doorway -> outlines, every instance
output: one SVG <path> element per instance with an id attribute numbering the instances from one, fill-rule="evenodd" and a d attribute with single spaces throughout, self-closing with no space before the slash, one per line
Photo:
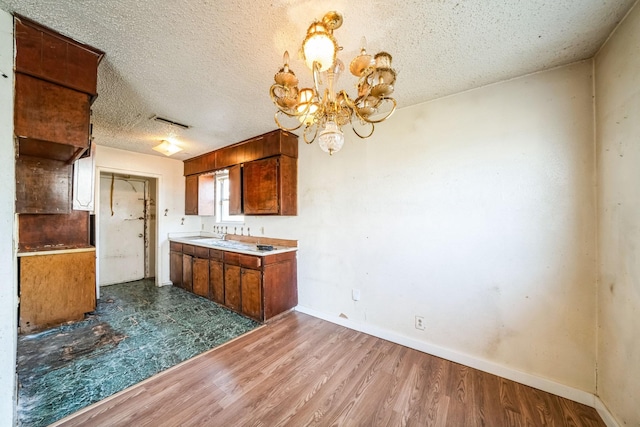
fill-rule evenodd
<path id="1" fill-rule="evenodd" d="M 156 219 L 156 206 L 155 199 L 157 183 L 155 178 L 111 172 L 100 172 L 99 191 L 98 246 L 98 286 L 103 286 L 155 277 Z"/>

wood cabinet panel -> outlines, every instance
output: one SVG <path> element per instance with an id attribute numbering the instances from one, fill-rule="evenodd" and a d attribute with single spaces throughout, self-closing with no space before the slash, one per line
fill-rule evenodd
<path id="1" fill-rule="evenodd" d="M 85 149 L 89 147 L 90 98 L 87 94 L 22 74 L 16 72 L 15 79 L 15 108 L 14 131 L 17 137 L 80 147 Z"/>
<path id="2" fill-rule="evenodd" d="M 229 215 L 238 215 L 243 214 L 242 180 L 242 169 L 240 165 L 236 165 L 229 168 Z"/>
<path id="3" fill-rule="evenodd" d="M 224 258 L 224 251 L 219 250 L 215 249 L 209 249 L 209 258 L 212 259 L 219 260 L 223 260 Z"/>
<path id="4" fill-rule="evenodd" d="M 225 264 L 224 269 L 224 278 L 225 300 L 225 305 L 230 308 L 236 311 L 241 311 L 242 306 L 241 303 L 241 268 L 238 266 Z"/>
<path id="5" fill-rule="evenodd" d="M 20 292 L 19 323 L 20 331 L 24 333 L 42 329 L 69 321 L 82 319 L 85 313 L 93 311 L 96 303 L 95 284 L 95 251 L 85 252 L 27 256 L 20 257 L 19 261 L 20 267 L 19 272 Z"/>
<path id="6" fill-rule="evenodd" d="M 18 215 L 19 238 L 19 251 L 24 252 L 46 248 L 51 249 L 61 249 L 84 248 L 89 246 L 89 212 L 72 210 L 69 214 L 60 215 L 40 214 L 22 214 Z"/>
<path id="7" fill-rule="evenodd" d="M 220 304 L 225 304 L 224 279 L 224 263 L 218 260 L 210 259 L 209 264 L 209 297 L 214 301 Z"/>
<path id="8" fill-rule="evenodd" d="M 102 51 L 76 41 L 19 15 L 15 19 L 16 59 L 16 71 L 27 74 L 92 95 L 96 95 L 97 77 L 97 67 L 104 54 Z"/>
<path id="9" fill-rule="evenodd" d="M 203 216 L 211 216 L 215 214 L 215 176 L 212 174 L 203 174 L 198 176 L 198 200 L 197 205 L 198 207 L 197 214 Z"/>
<path id="10" fill-rule="evenodd" d="M 289 156 L 280 156 L 279 160 L 280 160 L 278 188 L 280 200 L 280 215 L 297 215 L 297 159 Z"/>
<path id="11" fill-rule="evenodd" d="M 214 151 L 197 157 L 184 161 L 184 174 L 185 176 L 203 173 L 205 172 L 212 171 L 216 169 L 216 151 Z"/>
<path id="12" fill-rule="evenodd" d="M 182 272 L 183 272 L 182 285 L 183 289 L 193 293 L 193 256 L 183 253 L 182 258 L 183 263 Z M 183 248 L 187 246 L 184 244 Z"/>
<path id="13" fill-rule="evenodd" d="M 195 215 L 210 216 L 215 214 L 215 176 L 212 174 L 201 174 L 199 175 L 190 175 L 185 177 L 185 215 Z"/>
<path id="14" fill-rule="evenodd" d="M 195 257 L 193 260 L 193 278 L 192 282 L 193 288 L 193 293 L 206 298 L 209 298 L 209 262 L 208 258 L 204 258 Z"/>
<path id="15" fill-rule="evenodd" d="M 242 313 L 251 318 L 261 321 L 263 320 L 262 311 L 262 272 L 258 270 L 247 269 L 243 268 L 241 271 L 241 295 Z"/>
<path id="16" fill-rule="evenodd" d="M 279 159 L 276 157 L 245 163 L 243 171 L 243 194 L 245 214 L 250 215 L 277 214 L 279 210 L 278 183 L 278 175 Z"/>
<path id="17" fill-rule="evenodd" d="M 266 265 L 264 269 L 264 282 L 263 286 L 264 298 L 264 318 L 269 319 L 296 306 L 298 302 L 297 283 L 297 268 L 296 264 L 295 253 L 291 253 L 293 257 Z"/>
<path id="18" fill-rule="evenodd" d="M 177 287 L 183 287 L 182 281 L 183 279 L 183 260 L 181 251 L 170 250 L 170 279 L 173 285 Z"/>
<path id="19" fill-rule="evenodd" d="M 171 241 L 170 244 L 170 251 L 182 252 L 182 247 L 184 246 L 180 243 Z"/>
<path id="20" fill-rule="evenodd" d="M 185 177 L 185 215 L 198 215 L 198 175 L 191 175 Z"/>
<path id="21" fill-rule="evenodd" d="M 195 253 L 195 246 L 193 245 L 182 244 L 182 252 L 189 255 L 194 255 Z"/>
<path id="22" fill-rule="evenodd" d="M 243 191 L 244 213 L 248 215 L 297 215 L 297 159 L 286 156 L 276 156 L 243 164 Z"/>
<path id="23" fill-rule="evenodd" d="M 73 166 L 61 161 L 28 156 L 19 156 L 16 160 L 16 213 L 59 214 L 71 212 L 72 190 L 72 180 Z"/>

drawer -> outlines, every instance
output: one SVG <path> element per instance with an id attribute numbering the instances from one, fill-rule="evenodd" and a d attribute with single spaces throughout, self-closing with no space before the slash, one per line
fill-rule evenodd
<path id="1" fill-rule="evenodd" d="M 195 247 L 192 245 L 183 244 L 182 247 L 182 251 L 184 254 L 193 255 L 194 255 L 195 251 Z"/>
<path id="2" fill-rule="evenodd" d="M 195 249 L 195 253 L 196 257 L 209 259 L 209 249 L 205 247 L 196 246 Z"/>
<path id="3" fill-rule="evenodd" d="M 266 255 L 264 258 L 264 265 L 272 264 L 285 261 L 294 260 L 296 259 L 296 251 L 290 251 L 292 252 L 287 252 L 278 254 L 270 255 Z"/>
<path id="4" fill-rule="evenodd" d="M 180 243 L 174 242 L 170 242 L 170 250 L 173 251 L 178 252 L 182 252 L 183 245 Z"/>
<path id="5" fill-rule="evenodd" d="M 262 265 L 262 261 L 261 257 L 248 255 L 224 251 L 224 260 L 225 264 L 234 265 L 238 265 L 242 267 L 253 269 L 260 269 Z"/>
<path id="6" fill-rule="evenodd" d="M 262 263 L 261 257 L 254 256 L 241 254 L 237 254 L 239 255 L 239 260 L 240 266 L 253 269 L 258 269 L 261 267 Z"/>
<path id="7" fill-rule="evenodd" d="M 214 249 L 209 249 L 209 258 L 212 259 L 219 260 L 223 260 L 224 258 L 224 252 L 220 250 Z"/>

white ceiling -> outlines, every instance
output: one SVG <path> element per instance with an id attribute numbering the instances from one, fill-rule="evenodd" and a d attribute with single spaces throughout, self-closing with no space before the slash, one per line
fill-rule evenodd
<path id="1" fill-rule="evenodd" d="M 162 156 L 151 149 L 173 130 L 149 118 L 155 114 L 192 126 L 190 130 L 176 132 L 184 151 L 172 157 L 186 159 L 274 129 L 273 114 L 275 110 L 267 92 L 280 65 L 284 49 L 294 52 L 291 66 L 301 80 L 301 86 L 311 86 L 311 76 L 296 54 L 309 24 L 333 9 L 344 15 L 344 24 L 334 34 L 343 49 L 339 56 L 347 65 L 357 53 L 362 36 L 366 36 L 370 53 L 385 50 L 393 55 L 394 66 L 398 72 L 395 95 L 400 108 L 502 80 L 592 57 L 636 0 L 409 0 L 393 2 L 377 0 L 217 0 L 0 0 L 0 9 L 19 13 L 69 36 L 107 52 L 99 68 L 98 98 L 93 106 L 94 135 L 96 144 Z M 346 73 L 339 85 L 353 95 L 356 78 Z"/>

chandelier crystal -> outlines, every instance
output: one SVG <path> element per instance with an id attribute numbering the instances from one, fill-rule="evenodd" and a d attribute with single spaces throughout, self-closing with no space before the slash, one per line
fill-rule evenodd
<path id="1" fill-rule="evenodd" d="M 357 89 L 357 96 L 354 101 L 345 91 L 336 89 L 337 81 L 345 67 L 343 62 L 337 58 L 337 53 L 340 49 L 332 33 L 341 26 L 343 21 L 342 15 L 334 11 L 326 14 L 321 21 L 315 21 L 309 27 L 301 49 L 302 57 L 312 73 L 314 87 L 298 89 L 299 80 L 289 66 L 289 55 L 286 50 L 283 57 L 284 66 L 274 76 L 275 83 L 270 87 L 270 97 L 278 109 L 275 114 L 276 124 L 283 130 L 294 131 L 304 126 L 303 136 L 306 143 L 310 144 L 317 138 L 322 150 L 331 154 L 340 150 L 344 143 L 344 136 L 341 127 L 349 123 L 355 134 L 362 139 L 370 137 L 374 131 L 374 125 L 387 119 L 393 114 L 397 105 L 395 99 L 390 96 L 393 92 L 397 72 L 391 67 L 392 59 L 390 54 L 381 52 L 372 57 L 366 51 L 364 43 L 359 55 L 350 62 L 349 71 L 358 78 Z M 292 126 L 285 126 L 282 121 L 291 119 Z"/>

